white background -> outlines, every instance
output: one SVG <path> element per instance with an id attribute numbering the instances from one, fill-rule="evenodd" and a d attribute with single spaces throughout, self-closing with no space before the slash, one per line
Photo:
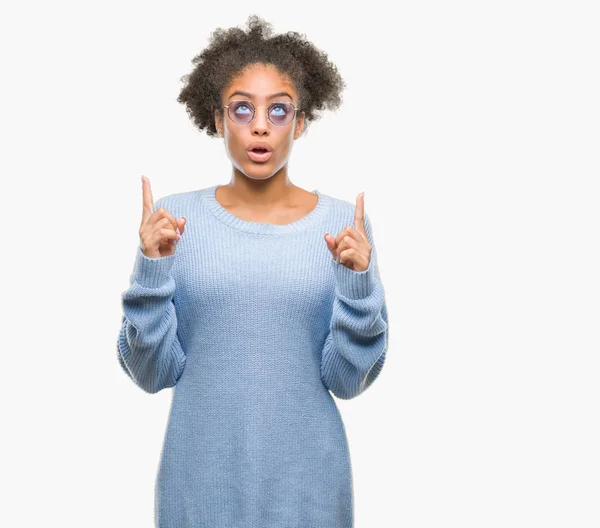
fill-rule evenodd
<path id="1" fill-rule="evenodd" d="M 172 391 L 149 395 L 137 388 L 118 366 L 116 349 L 121 313 L 121 292 L 129 286 L 142 211 L 141 173 L 149 177 L 155 198 L 229 182 L 231 167 L 222 142 L 197 131 L 176 98 L 195 56 L 216 27 L 243 26 L 252 12 L 273 23 L 275 32 L 299 31 L 329 55 L 348 85 L 339 112 L 326 112 L 293 147 L 289 175 L 294 184 L 353 202 L 362 189 L 373 227 L 389 311 L 390 345 L 383 374 L 367 392 L 352 401 L 337 400 L 349 437 L 355 483 L 356 528 L 600 527 L 599 252 L 599 18 L 593 2 L 506 1 L 498 2 L 370 2 L 360 5 L 326 2 L 159 2 L 14 2 L 0 13 L 3 242 L 2 443 L 2 526 L 152 527 L 154 484 Z"/>

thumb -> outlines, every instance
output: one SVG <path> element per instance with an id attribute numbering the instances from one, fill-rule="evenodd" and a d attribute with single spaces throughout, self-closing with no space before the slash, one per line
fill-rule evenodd
<path id="1" fill-rule="evenodd" d="M 337 258 L 337 245 L 335 237 L 334 237 L 328 233 L 326 233 L 324 237 L 326 243 L 328 248 L 332 254 L 333 258 Z"/>
<path id="2" fill-rule="evenodd" d="M 180 218 L 182 219 L 177 220 L 179 231 L 180 234 L 183 234 L 185 226 L 187 222 L 187 219 L 184 217 Z"/>

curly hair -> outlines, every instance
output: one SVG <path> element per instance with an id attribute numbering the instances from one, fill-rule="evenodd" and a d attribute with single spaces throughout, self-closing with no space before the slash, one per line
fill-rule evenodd
<path id="1" fill-rule="evenodd" d="M 212 137 L 218 137 L 214 119 L 216 110 L 223 117 L 221 98 L 222 91 L 249 66 L 259 63 L 272 65 L 291 79 L 298 94 L 300 108 L 304 113 L 305 124 L 302 133 L 306 131 L 308 123 L 322 118 L 317 112 L 324 109 L 335 110 L 340 107 L 342 100 L 341 93 L 346 86 L 336 66 L 328 60 L 327 54 L 308 41 L 305 35 L 292 31 L 279 35 L 272 36 L 272 25 L 256 15 L 250 15 L 247 22 L 248 33 L 237 27 L 226 29 L 218 28 L 212 32 L 209 45 L 191 61 L 195 66 L 190 73 L 180 78 L 185 84 L 176 101 L 185 105 L 187 113 L 197 128 Z M 299 111 L 297 119 L 301 116 Z"/>

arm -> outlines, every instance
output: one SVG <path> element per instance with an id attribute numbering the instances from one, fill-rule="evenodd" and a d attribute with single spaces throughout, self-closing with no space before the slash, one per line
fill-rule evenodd
<path id="1" fill-rule="evenodd" d="M 321 362 L 321 377 L 325 386 L 341 399 L 351 399 L 365 391 L 376 379 L 383 367 L 389 340 L 387 309 L 384 290 L 380 277 L 377 262 L 377 256 L 369 219 L 365 213 L 365 228 L 372 248 L 369 266 L 365 271 L 357 272 L 331 259 L 331 264 L 334 268 L 336 287 L 330 329 L 323 348 Z"/>
<path id="2" fill-rule="evenodd" d="M 176 254 L 160 258 L 149 258 L 144 255 L 140 247 L 138 247 L 133 273 L 130 280 L 130 287 L 122 293 L 122 304 L 123 310 L 122 323 L 117 343 L 117 351 L 119 364 L 127 374 L 140 388 L 149 393 L 155 393 L 163 389 L 175 386 L 184 369 L 186 358 L 177 336 L 177 322 L 174 304 L 172 300 L 175 289 L 175 282 L 170 273 Z M 161 206 L 156 204 L 155 210 Z"/>

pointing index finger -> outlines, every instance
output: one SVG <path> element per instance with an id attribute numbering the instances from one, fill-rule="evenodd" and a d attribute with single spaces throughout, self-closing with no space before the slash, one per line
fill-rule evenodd
<path id="1" fill-rule="evenodd" d="M 357 197 L 354 218 L 354 227 L 363 235 L 367 236 L 366 230 L 364 224 L 364 192 L 361 192 Z"/>
<path id="2" fill-rule="evenodd" d="M 150 216 L 154 213 L 154 203 L 150 183 L 148 179 L 144 176 L 142 176 L 142 185 L 143 203 L 142 224 L 145 224 Z"/>

